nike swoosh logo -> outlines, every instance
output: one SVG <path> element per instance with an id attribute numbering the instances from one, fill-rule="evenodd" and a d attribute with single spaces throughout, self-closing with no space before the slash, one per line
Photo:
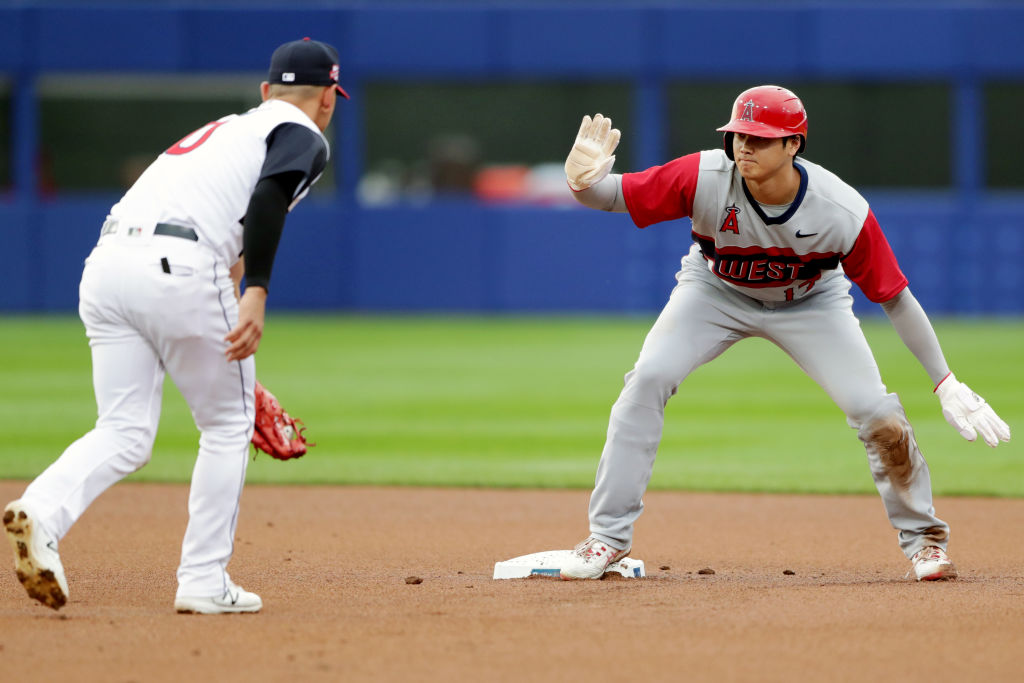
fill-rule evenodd
<path id="1" fill-rule="evenodd" d="M 818 235 L 818 233 L 806 233 L 808 234 L 803 233 L 799 230 L 798 229 L 794 235 L 798 238 L 803 238 Z"/>

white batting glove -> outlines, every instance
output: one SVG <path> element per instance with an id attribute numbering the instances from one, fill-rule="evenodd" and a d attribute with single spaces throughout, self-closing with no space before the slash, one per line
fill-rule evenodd
<path id="1" fill-rule="evenodd" d="M 1011 434 L 1008 426 L 992 409 L 983 398 L 974 392 L 965 384 L 959 381 L 951 373 L 939 383 L 934 392 L 939 398 L 945 419 L 968 441 L 975 441 L 979 432 L 989 447 L 996 447 L 1000 441 L 1009 442 Z"/>
<path id="2" fill-rule="evenodd" d="M 593 119 L 588 115 L 584 116 L 574 144 L 565 163 L 565 170 L 569 186 L 575 191 L 581 191 L 600 181 L 610 172 L 615 160 L 613 153 L 619 142 L 621 134 L 619 130 L 611 128 L 612 121 L 598 112 Z"/>

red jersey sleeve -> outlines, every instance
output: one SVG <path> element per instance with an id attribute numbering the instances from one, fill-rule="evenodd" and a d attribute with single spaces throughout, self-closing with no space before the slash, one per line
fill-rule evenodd
<path id="1" fill-rule="evenodd" d="M 696 191 L 700 158 L 700 152 L 675 159 L 661 166 L 655 166 L 639 173 L 627 173 L 622 175 L 622 189 L 625 202 L 630 215 L 637 227 L 642 228 L 658 222 L 691 216 L 694 196 Z"/>
<path id="2" fill-rule="evenodd" d="M 908 280 L 900 269 L 897 260 L 872 211 L 869 209 L 865 222 L 850 252 L 842 258 L 843 269 L 850 279 L 856 283 L 868 299 L 877 304 L 890 300 L 908 285 Z"/>

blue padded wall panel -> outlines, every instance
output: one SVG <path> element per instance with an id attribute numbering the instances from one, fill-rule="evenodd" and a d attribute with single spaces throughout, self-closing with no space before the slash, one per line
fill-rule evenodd
<path id="1" fill-rule="evenodd" d="M 626 215 L 579 210 L 481 206 L 469 203 L 382 209 L 362 209 L 306 200 L 288 219 L 275 265 L 270 307 L 297 309 L 345 309 L 405 311 L 590 311 L 655 312 L 662 307 L 672 289 L 680 259 L 691 246 L 689 220 L 673 221 L 637 230 Z M 968 213 L 950 200 L 892 197 L 871 202 L 913 291 L 929 313 L 1019 313 L 1024 311 L 1024 203 L 1007 200 L 983 202 L 979 211 Z M 34 208 L 0 207 L 8 249 L 5 261 L 13 277 L 0 303 L 0 310 L 75 310 L 82 262 L 96 240 L 105 213 L 116 198 L 59 200 Z M 880 314 L 880 308 L 857 295 L 857 312 Z"/>
<path id="2" fill-rule="evenodd" d="M 352 306 L 357 309 L 450 311 L 455 310 L 479 311 L 489 309 L 489 290 L 493 290 L 493 260 L 500 256 L 488 247 L 495 225 L 480 208 L 469 206 L 455 207 L 407 208 L 384 209 L 362 212 L 354 235 L 352 259 L 354 281 Z"/>
<path id="3" fill-rule="evenodd" d="M 836 76 L 871 75 L 875 77 L 922 77 L 949 74 L 963 61 L 963 22 L 967 16 L 954 10 L 922 12 L 920 8 L 891 7 L 882 12 L 878 8 L 837 6 L 817 9 L 805 40 L 813 49 L 813 63 L 820 72 Z"/>
<path id="4" fill-rule="evenodd" d="M 570 8 L 521 8 L 505 14 L 500 22 L 501 30 L 503 67 L 511 74 L 521 73 L 534 74 L 541 71 L 550 76 L 601 73 L 602 79 L 634 73 L 647 65 L 647 14 L 633 10 L 602 7 Z"/>
<path id="5" fill-rule="evenodd" d="M 502 240 L 499 246 L 493 275 L 499 310 L 565 311 L 569 310 L 612 311 L 627 309 L 630 302 L 629 251 L 624 245 L 636 231 L 623 216 L 581 210 L 549 211 L 537 210 L 508 210 L 500 215 Z"/>
<path id="6" fill-rule="evenodd" d="M 38 273 L 39 255 L 37 246 L 34 242 L 36 232 L 32 227 L 35 221 L 35 212 L 23 206 L 0 204 L 0 233 L 3 237 L 3 252 L 4 282 L 0 289 L 0 310 L 29 310 L 38 306 L 37 298 L 41 290 Z"/>
<path id="7" fill-rule="evenodd" d="M 338 49 L 343 72 L 347 61 L 345 51 L 349 43 L 346 32 L 348 14 L 328 10 L 306 9 L 300 12 L 283 12 L 273 9 L 212 9 L 203 11 L 193 10 L 185 13 L 188 39 L 185 49 L 187 67 L 202 71 L 239 70 L 252 70 L 266 72 L 273 49 L 283 43 L 307 37 L 331 44 Z"/>
<path id="8" fill-rule="evenodd" d="M 163 9 L 131 8 L 47 7 L 32 11 L 31 33 L 34 37 L 30 46 L 32 63 L 42 70 L 140 71 L 177 70 L 184 65 L 185 30 L 183 12 Z"/>
<path id="9" fill-rule="evenodd" d="M 1021 43 L 1024 38 L 1024 7 L 1017 5 L 1000 7 L 998 12 L 973 10 L 968 13 L 965 23 L 961 28 L 965 37 L 965 44 L 962 50 L 962 55 L 968 64 L 986 73 L 996 76 L 1010 76 L 1019 79 L 1024 66 L 1024 50 L 1020 49 Z"/>
<path id="10" fill-rule="evenodd" d="M 352 303 L 353 253 L 351 243 L 359 213 L 351 209 L 306 199 L 288 216 L 275 259 L 268 306 L 272 309 L 318 310 L 348 307 Z"/>
<path id="11" fill-rule="evenodd" d="M 1021 265 L 1024 261 L 1024 233 L 1021 213 L 1008 213 L 997 205 L 984 205 L 969 222 L 959 225 L 957 233 L 948 243 L 956 253 L 955 268 L 951 271 L 957 282 L 957 290 L 964 293 L 956 312 L 994 314 L 1021 313 L 1024 309 L 1024 270 Z"/>
<path id="12" fill-rule="evenodd" d="M 696 78 L 731 75 L 748 78 L 755 74 L 768 76 L 797 71 L 805 67 L 807 37 L 802 33 L 806 18 L 802 10 L 793 8 L 749 7 L 692 8 L 657 10 L 654 33 L 648 38 L 642 38 L 637 47 L 655 50 L 655 63 L 662 65 L 668 73 L 683 78 Z"/>
<path id="13" fill-rule="evenodd" d="M 948 241 L 954 222 L 949 207 L 924 205 L 917 206 L 876 204 L 873 208 L 903 272 L 908 277 L 910 289 L 926 310 L 938 310 L 950 305 L 954 296 L 948 270 L 950 259 Z"/>
<path id="14" fill-rule="evenodd" d="M 77 310 L 79 284 L 85 259 L 97 242 L 104 219 L 115 200 L 109 201 L 100 199 L 92 200 L 75 200 L 49 206 L 39 214 L 38 228 L 42 258 L 40 301 L 44 310 Z"/>
<path id="15" fill-rule="evenodd" d="M 484 9 L 440 7 L 431 9 L 406 7 L 401 9 L 384 7 L 355 10 L 351 18 L 350 34 L 352 65 L 368 75 L 387 73 L 404 77 L 441 71 L 452 74 L 468 74 L 485 73 L 492 68 L 495 58 L 495 27 L 493 14 Z"/>
<path id="16" fill-rule="evenodd" d="M 8 12 L 0 15 L 0 69 L 15 71 L 25 66 L 27 46 L 29 41 L 27 14 L 22 12 Z"/>

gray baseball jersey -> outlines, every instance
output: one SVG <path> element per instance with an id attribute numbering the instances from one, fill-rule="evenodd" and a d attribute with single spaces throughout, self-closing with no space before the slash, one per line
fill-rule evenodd
<path id="1" fill-rule="evenodd" d="M 622 176 L 623 195 L 631 216 L 639 227 L 688 216 L 693 220 L 692 236 L 709 269 L 724 282 L 756 300 L 789 301 L 805 297 L 822 278 L 835 277 L 845 272 L 873 302 L 887 301 L 908 285 L 867 201 L 851 187 L 822 167 L 798 157 L 795 165 L 802 178 L 797 196 L 783 213 L 771 217 L 750 194 L 735 165 L 720 149 L 688 155 L 640 173 L 627 173 Z"/>

